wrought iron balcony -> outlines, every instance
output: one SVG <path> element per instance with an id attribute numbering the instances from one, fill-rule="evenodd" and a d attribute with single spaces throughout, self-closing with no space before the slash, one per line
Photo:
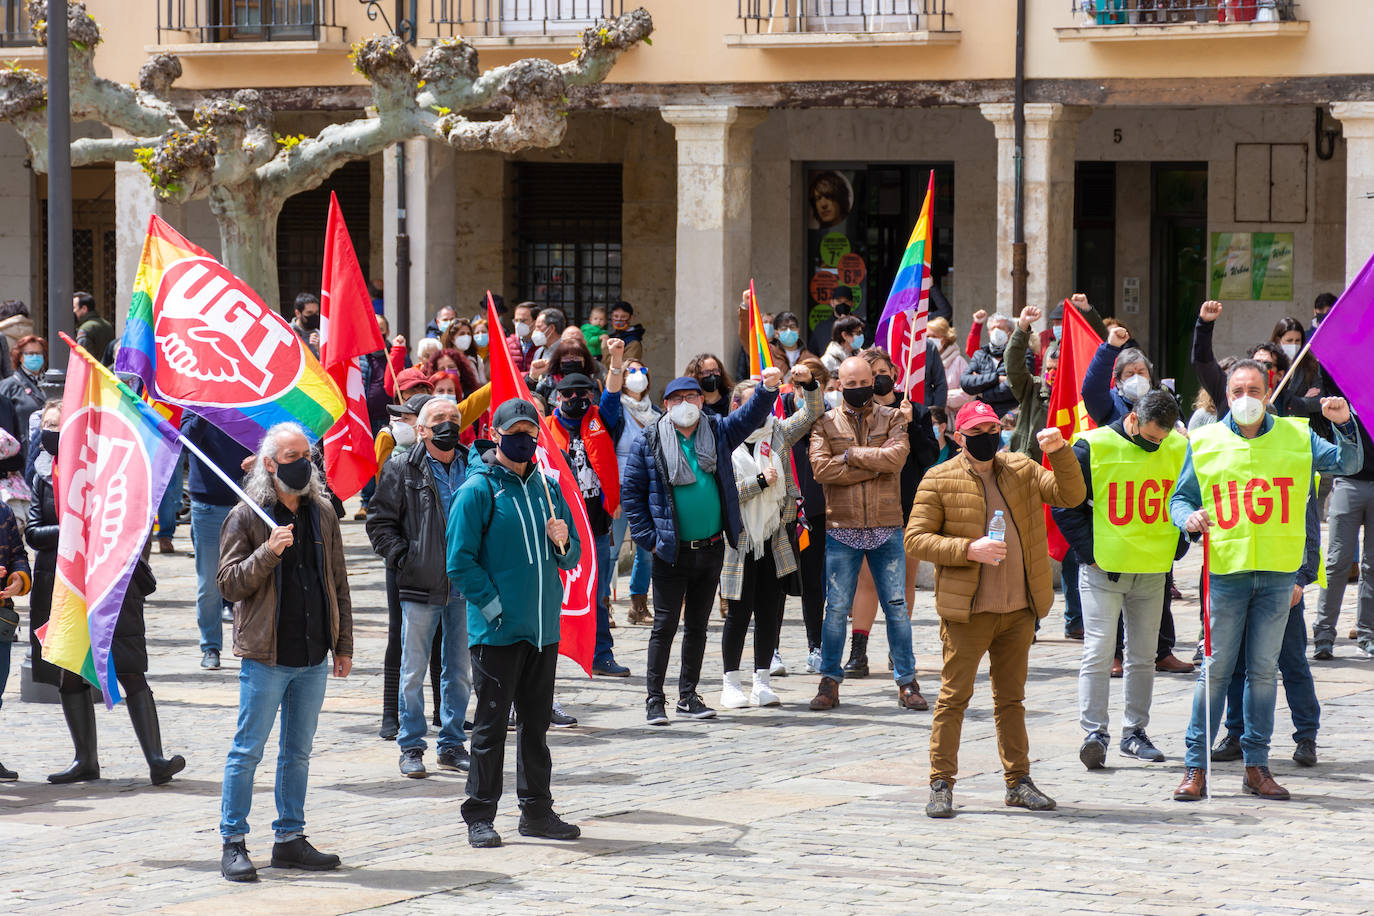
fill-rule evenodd
<path id="1" fill-rule="evenodd" d="M 430 21 L 437 29 L 440 36 L 450 36 L 460 33 L 474 35 L 478 29 L 483 36 L 569 35 L 591 26 L 596 20 L 616 18 L 624 12 L 623 0 L 430 0 L 431 14 Z"/>
<path id="2" fill-rule="evenodd" d="M 31 32 L 26 0 L 0 0 L 0 12 L 3 16 L 3 22 L 0 22 L 0 47 L 18 47 L 35 46 L 37 43 Z"/>
<path id="3" fill-rule="evenodd" d="M 1080 25 L 1178 25 L 1192 23 L 1233 23 L 1293 21 L 1297 19 L 1294 0 L 1074 0 L 1072 7 Z"/>
<path id="4" fill-rule="evenodd" d="M 946 0 L 738 0 L 738 18 L 743 21 L 746 32 L 919 32 L 945 32 L 952 26 L 952 17 L 946 6 Z"/>
<path id="5" fill-rule="evenodd" d="M 189 34 L 194 42 L 206 43 L 247 41 L 322 40 L 326 29 L 337 29 L 336 0 L 157 0 L 158 16 L 158 42 L 162 42 L 165 33 L 178 32 Z"/>

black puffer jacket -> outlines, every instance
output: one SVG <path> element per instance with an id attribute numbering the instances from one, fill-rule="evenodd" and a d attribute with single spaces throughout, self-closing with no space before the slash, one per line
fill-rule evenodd
<path id="1" fill-rule="evenodd" d="M 427 450 L 422 443 L 387 461 L 380 474 L 376 493 L 370 502 L 366 528 L 373 549 L 394 570 L 401 599 L 429 604 L 445 604 L 449 600 L 450 588 L 447 570 L 446 514 L 429 463 Z M 455 451 L 455 460 L 466 466 L 468 455 L 460 445 Z"/>

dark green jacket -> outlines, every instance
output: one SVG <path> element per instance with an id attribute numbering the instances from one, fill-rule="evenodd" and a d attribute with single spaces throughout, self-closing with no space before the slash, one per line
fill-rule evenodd
<path id="1" fill-rule="evenodd" d="M 1044 383 L 1042 376 L 1032 375 L 1028 367 L 1026 355 L 1029 344 L 1029 332 L 1022 330 L 1018 324 L 1014 328 L 1007 347 L 1006 362 L 1008 386 L 1016 397 L 1019 405 L 1018 417 L 1010 441 L 1010 450 L 1030 455 L 1037 462 L 1042 461 L 1042 453 L 1036 437 L 1037 433 L 1046 427 L 1050 387 Z"/>

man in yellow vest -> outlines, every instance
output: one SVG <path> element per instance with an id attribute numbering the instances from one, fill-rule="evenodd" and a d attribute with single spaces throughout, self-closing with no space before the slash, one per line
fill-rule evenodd
<path id="1" fill-rule="evenodd" d="M 1078 570 L 1085 643 L 1079 676 L 1080 723 L 1087 735 L 1078 756 L 1088 770 L 1103 768 L 1110 740 L 1108 711 L 1111 668 L 1119 619 L 1125 616 L 1124 713 L 1120 751 L 1123 756 L 1156 763 L 1165 759 L 1146 734 L 1152 697 L 1157 637 L 1167 576 L 1174 560 L 1187 551 L 1187 541 L 1169 516 L 1169 495 L 1184 463 L 1188 440 L 1174 432 L 1179 406 L 1170 392 L 1156 389 L 1140 397 L 1122 420 L 1081 434 L 1072 446 L 1084 475 L 1088 498 L 1074 508 L 1052 508 L 1053 518 L 1080 561 Z"/>
<path id="2" fill-rule="evenodd" d="M 1218 423 L 1194 431 L 1171 503 L 1172 519 L 1196 540 L 1209 533 L 1212 654 L 1209 699 L 1204 676 L 1196 684 L 1191 719 L 1186 734 L 1185 777 L 1173 794 L 1176 801 L 1198 800 L 1206 794 L 1204 760 L 1209 751 L 1205 735 L 1218 729 L 1226 692 L 1244 635 L 1247 670 L 1244 697 L 1245 731 L 1241 739 L 1245 768 L 1242 791 L 1269 799 L 1287 799 L 1290 793 L 1273 779 L 1267 763 L 1276 697 L 1276 664 L 1297 585 L 1295 575 L 1302 562 L 1306 541 L 1305 508 L 1314 470 L 1343 476 L 1356 472 L 1362 464 L 1362 449 L 1348 405 L 1339 397 L 1321 398 L 1322 413 L 1335 428 L 1335 444 L 1317 437 L 1303 419 L 1274 417 L 1265 411 L 1269 376 L 1263 365 L 1247 358 L 1232 365 L 1225 388 L 1230 412 Z M 1210 701 L 1210 723 L 1203 722 Z"/>

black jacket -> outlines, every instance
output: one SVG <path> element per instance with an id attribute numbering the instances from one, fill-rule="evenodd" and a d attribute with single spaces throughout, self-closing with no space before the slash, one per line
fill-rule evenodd
<path id="1" fill-rule="evenodd" d="M 376 493 L 369 504 L 366 530 L 373 548 L 395 573 L 401 599 L 437 605 L 448 603 L 450 587 L 447 571 L 446 513 L 430 468 L 427 449 L 421 442 L 404 453 L 387 461 L 380 473 Z M 465 448 L 458 446 L 454 459 L 466 465 L 468 457 Z"/>
<path id="2" fill-rule="evenodd" d="M 1005 364 L 1005 349 L 993 352 L 990 346 L 983 346 L 975 352 L 969 362 L 969 367 L 961 379 L 961 388 L 968 394 L 976 396 L 994 408 L 1000 417 L 1018 406 L 1018 399 L 1007 383 L 1000 381 L 1000 377 L 1007 374 Z M 1026 358 L 1028 371 L 1034 375 L 1034 355 L 1028 351 Z"/>
<path id="3" fill-rule="evenodd" d="M 940 447 L 935 435 L 928 407 L 919 402 L 912 402 L 912 420 L 907 425 L 910 447 L 908 458 L 901 471 L 900 478 L 903 519 L 909 518 L 916 492 L 925 473 L 938 462 Z M 891 406 L 900 407 L 903 399 L 901 392 Z"/>

